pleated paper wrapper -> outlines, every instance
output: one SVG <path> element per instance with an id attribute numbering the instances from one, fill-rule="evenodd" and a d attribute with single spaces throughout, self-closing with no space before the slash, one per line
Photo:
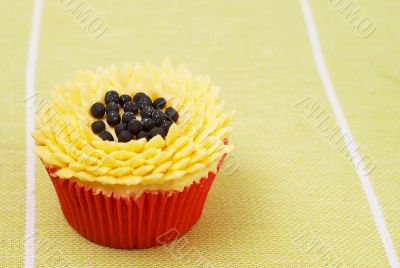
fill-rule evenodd
<path id="1" fill-rule="evenodd" d="M 56 170 L 46 167 L 47 171 L 56 190 L 62 211 L 69 224 L 80 234 L 91 241 L 109 247 L 125 249 L 146 248 L 165 244 L 187 233 L 200 218 L 207 195 L 216 175 L 213 171 L 208 172 L 208 176 L 194 182 L 180 191 L 145 191 L 139 196 L 134 195 L 120 196 L 108 195 L 102 192 L 96 192 L 87 186 L 83 186 L 70 179 L 62 179 L 53 174 Z M 217 169 L 218 173 L 225 156 L 220 161 Z"/>

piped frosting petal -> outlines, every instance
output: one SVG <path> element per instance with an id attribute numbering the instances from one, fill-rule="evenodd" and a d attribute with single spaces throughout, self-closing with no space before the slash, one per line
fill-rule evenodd
<path id="1" fill-rule="evenodd" d="M 229 125 L 234 113 L 225 113 L 223 109 L 224 103 L 218 96 L 219 88 L 212 85 L 207 77 L 193 75 L 183 64 L 176 69 L 166 60 L 160 67 L 150 64 L 125 65 L 120 68 L 113 66 L 106 68 L 99 68 L 94 72 L 86 70 L 78 71 L 73 79 L 56 88 L 50 101 L 37 110 L 37 128 L 32 134 L 37 144 L 35 152 L 45 164 L 57 168 L 56 175 L 64 179 L 73 178 L 83 183 L 94 183 L 110 187 L 121 186 L 149 186 L 168 184 L 169 189 L 174 187 L 174 183 L 180 187 L 197 179 L 211 168 L 215 168 L 221 156 L 231 150 L 232 146 L 223 145 L 232 129 Z M 180 114 L 179 122 L 172 125 L 165 139 L 157 136 L 150 140 L 142 139 L 123 143 L 104 141 L 91 131 L 90 126 L 94 119 L 89 112 L 93 102 L 102 101 L 105 93 L 111 88 L 121 94 L 133 95 L 138 92 L 146 92 L 152 99 L 162 96 L 167 100 L 167 106 L 173 106 Z"/>

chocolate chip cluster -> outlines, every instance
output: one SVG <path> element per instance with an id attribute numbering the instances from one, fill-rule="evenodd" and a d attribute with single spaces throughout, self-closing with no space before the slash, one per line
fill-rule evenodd
<path id="1" fill-rule="evenodd" d="M 93 117 L 100 119 L 93 122 L 91 126 L 93 132 L 98 135 L 102 140 L 114 141 L 114 137 L 110 132 L 106 130 L 106 123 L 102 120 L 106 114 L 106 121 L 109 126 L 113 127 L 119 142 L 128 142 L 133 139 L 138 139 L 145 138 L 148 140 L 158 135 L 165 137 L 171 125 L 179 119 L 179 114 L 172 106 L 165 109 L 166 101 L 163 97 L 156 98 L 153 102 L 149 96 L 142 92 L 136 93 L 133 97 L 125 94 L 120 96 L 116 91 L 110 90 L 105 94 L 104 101 L 105 105 L 101 102 L 97 102 L 92 105 L 90 111 Z M 122 117 L 120 110 L 122 110 Z"/>

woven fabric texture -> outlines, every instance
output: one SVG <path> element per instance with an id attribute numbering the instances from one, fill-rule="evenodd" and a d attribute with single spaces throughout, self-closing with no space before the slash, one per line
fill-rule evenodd
<path id="1" fill-rule="evenodd" d="M 389 261 L 358 175 L 340 133 L 335 134 L 338 124 L 317 70 L 299 1 L 154 1 L 107 1 L 93 0 L 53 1 L 45 0 L 41 19 L 35 88 L 36 107 L 47 98 L 53 86 L 65 82 L 79 68 L 95 68 L 102 65 L 144 62 L 160 63 L 168 56 L 174 64 L 185 63 L 195 73 L 208 74 L 213 82 L 220 85 L 227 109 L 236 111 L 230 143 L 236 147 L 222 167 L 210 190 L 202 216 L 190 232 L 172 244 L 144 250 L 121 250 L 102 247 L 83 238 L 69 226 L 62 214 L 53 186 L 40 161 L 36 161 L 35 215 L 35 266 L 40 267 L 389 267 Z M 400 154 L 400 68 L 399 1 L 348 0 L 374 21 L 375 31 L 364 37 L 335 3 L 342 1 L 310 0 L 324 57 L 339 101 L 360 153 L 369 163 L 369 176 L 398 256 L 400 252 L 400 184 L 399 172 Z M 0 70 L 0 112 L 2 120 L 0 131 L 0 196 L 0 267 L 20 267 L 24 264 L 26 188 L 25 75 L 34 1 L 1 1 Z M 88 26 L 89 19 L 82 21 L 83 15 L 71 7 L 78 4 L 101 19 L 103 33 L 96 32 L 95 24 Z"/>

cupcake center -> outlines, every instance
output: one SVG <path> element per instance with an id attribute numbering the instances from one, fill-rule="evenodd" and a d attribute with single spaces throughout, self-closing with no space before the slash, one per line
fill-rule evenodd
<path id="1" fill-rule="evenodd" d="M 97 102 L 92 105 L 90 111 L 91 115 L 96 119 L 91 125 L 92 131 L 96 134 L 98 134 L 101 139 L 109 141 L 114 141 L 114 137 L 110 132 L 105 129 L 107 124 L 114 129 L 118 142 L 128 142 L 133 139 L 138 139 L 145 138 L 148 140 L 158 135 L 164 138 L 168 133 L 170 126 L 179 119 L 179 113 L 172 107 L 166 107 L 166 101 L 164 97 L 159 97 L 153 100 L 146 94 L 142 92 L 137 93 L 132 97 L 126 94 L 120 96 L 115 90 L 109 90 L 104 97 L 104 102 Z"/>

